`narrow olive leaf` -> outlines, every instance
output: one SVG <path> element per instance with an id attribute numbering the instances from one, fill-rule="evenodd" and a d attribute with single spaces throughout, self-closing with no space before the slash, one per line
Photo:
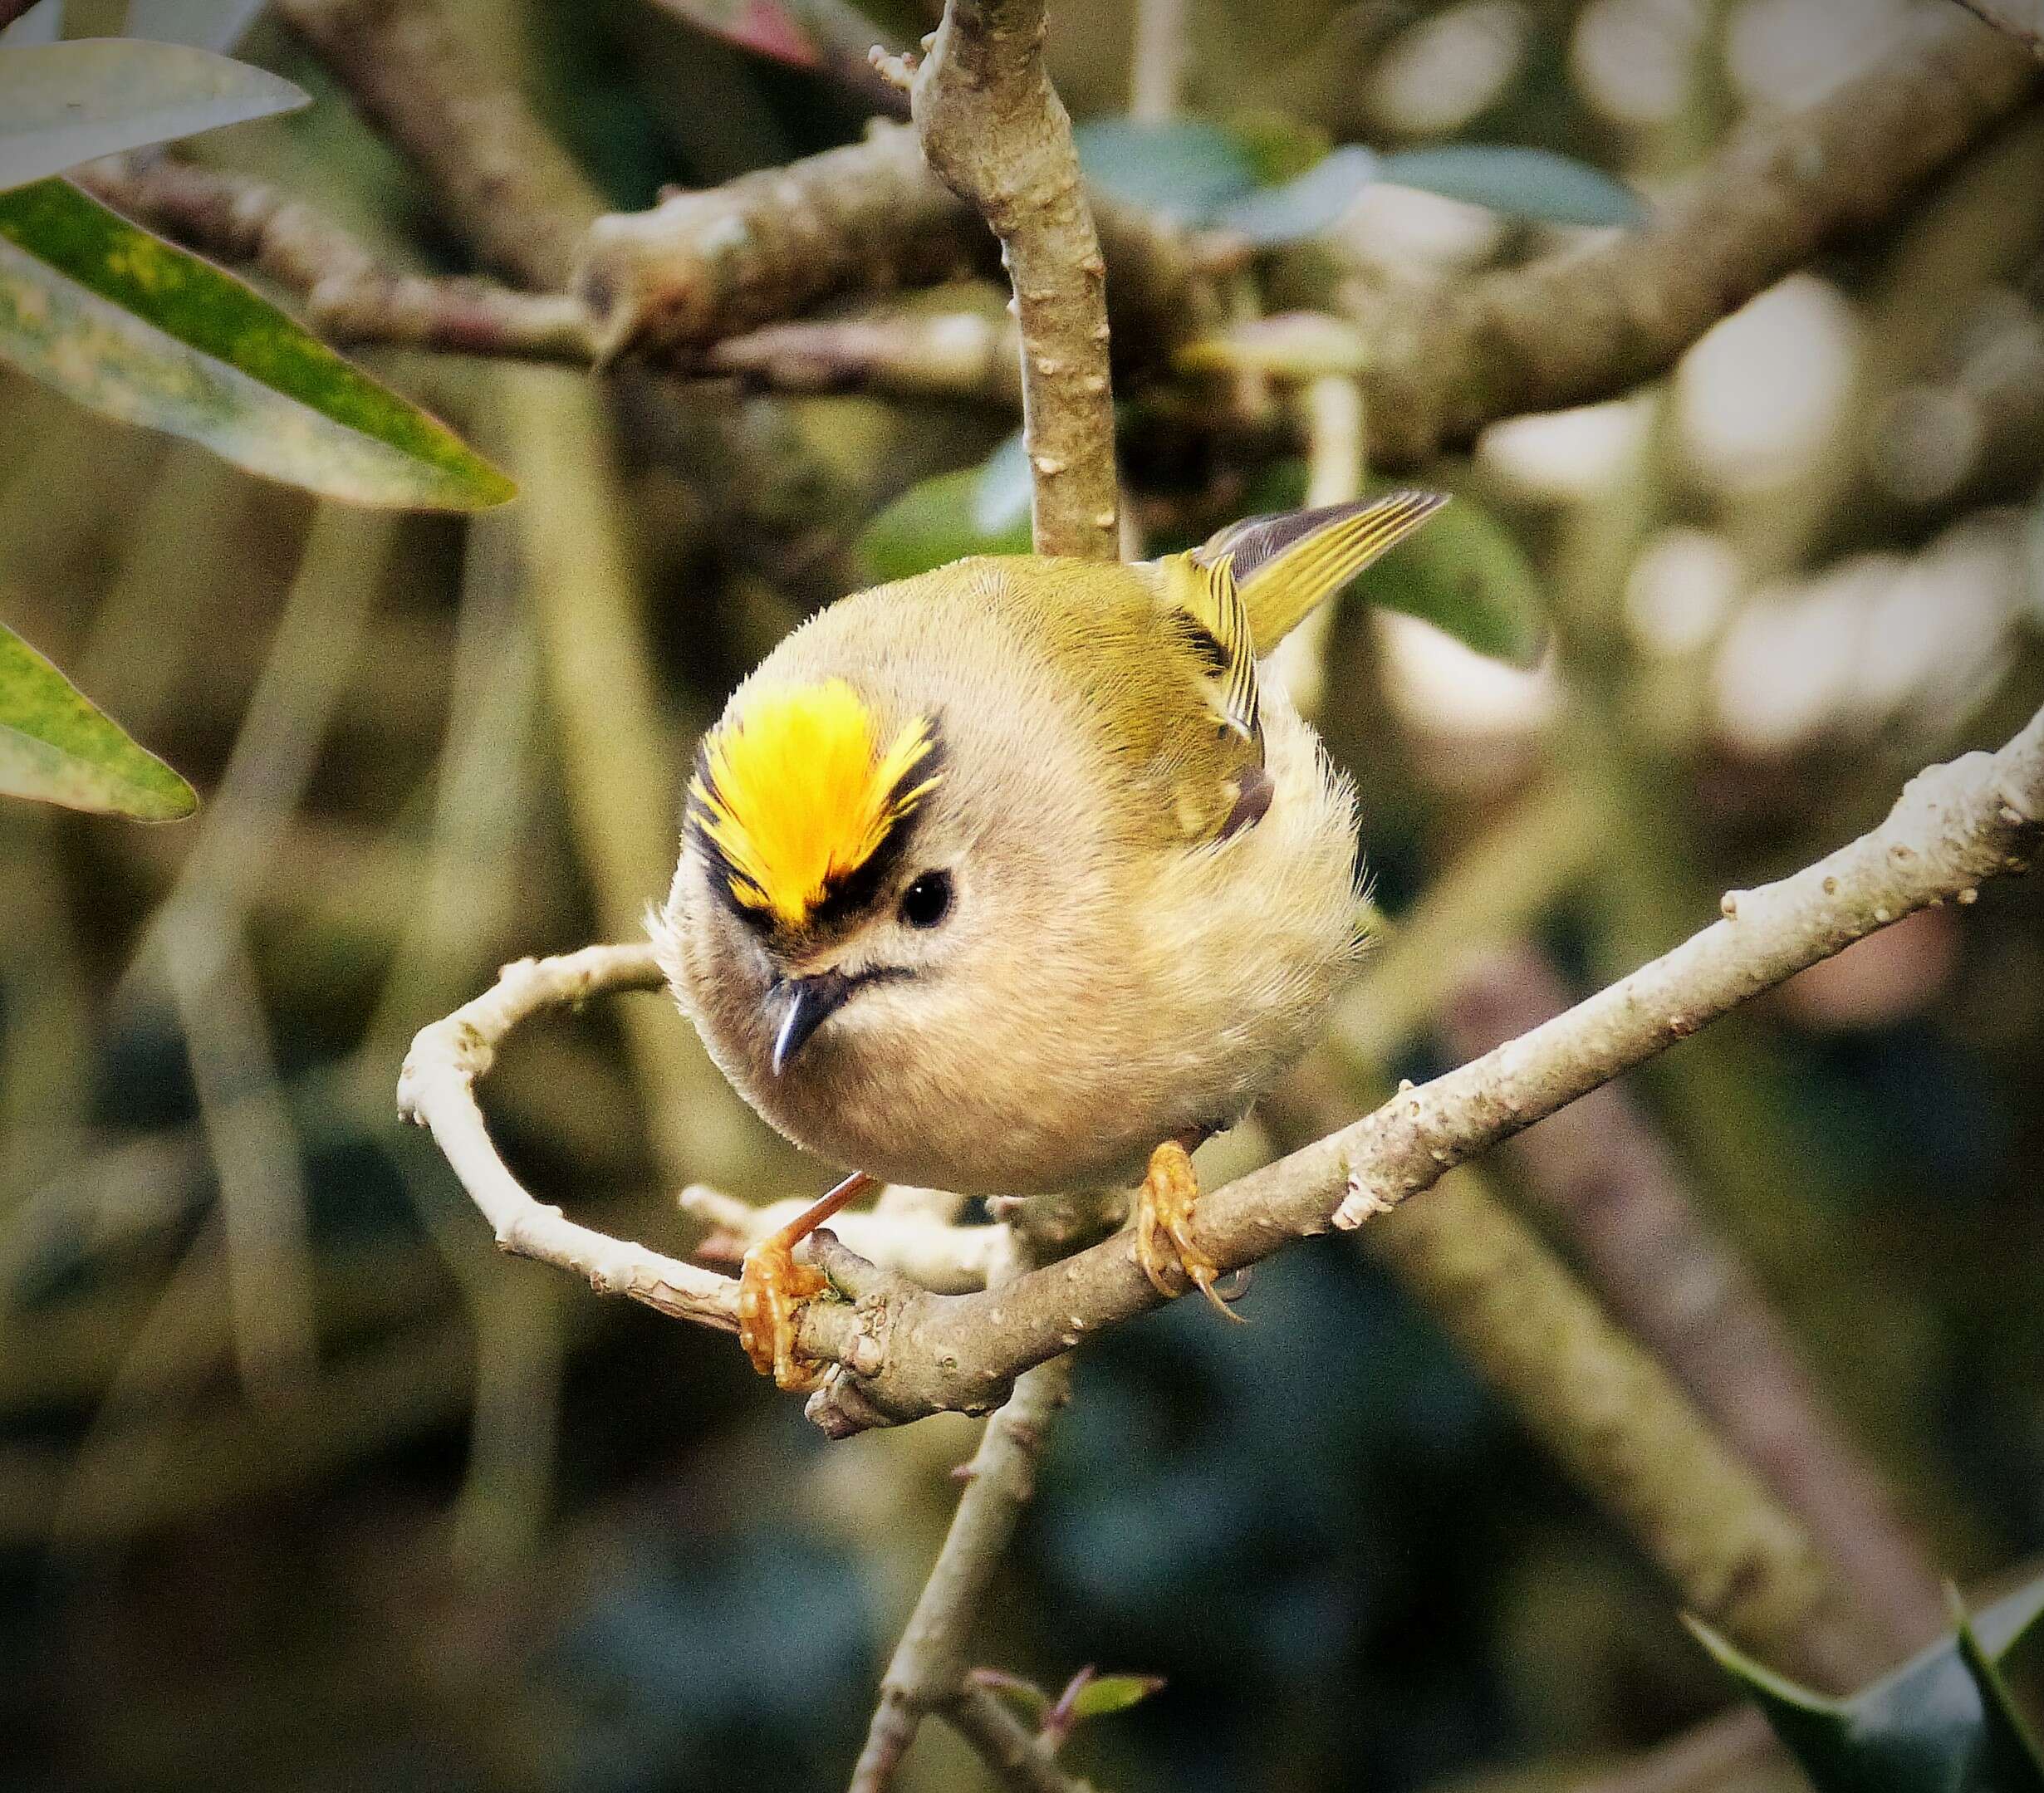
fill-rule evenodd
<path id="1" fill-rule="evenodd" d="M 370 504 L 464 510 L 494 506 L 514 495 L 512 483 L 439 422 L 345 360 L 238 279 L 134 226 L 67 183 L 52 179 L 0 194 L 0 357 L 81 404 L 115 419 L 189 437 L 235 464 L 326 496 Z"/>
<path id="2" fill-rule="evenodd" d="M 1257 165 L 1238 135 L 1209 120 L 1187 119 L 1152 122 L 1116 117 L 1090 120 L 1075 128 L 1074 140 L 1082 170 L 1089 180 L 1113 198 L 1189 224 L 1205 224 L 1226 206 L 1248 195 L 1260 185 Z"/>
<path id="3" fill-rule="evenodd" d="M 1071 1703 L 1072 1716 L 1079 1720 L 1121 1712 L 1137 1704 L 1160 1690 L 1165 1684 L 1163 1678 L 1151 1675 L 1120 1674 L 1091 1678 L 1077 1693 Z"/>
<path id="4" fill-rule="evenodd" d="M 1384 157 L 1375 173 L 1380 180 L 1478 204 L 1519 218 L 1555 223 L 1635 227 L 1645 221 L 1645 207 L 1637 194 L 1614 177 L 1575 159 L 1537 149 L 1505 145 L 1448 145 L 1393 153 Z"/>
<path id="5" fill-rule="evenodd" d="M 56 666 L 3 625 L 0 625 L 0 792 L 100 813 L 118 814 L 147 821 L 174 820 L 193 813 L 198 801 L 190 786 L 166 764 L 140 746 L 79 692 Z"/>
<path id="6" fill-rule="evenodd" d="M 20 186 L 102 156 L 300 107 L 310 98 L 292 83 L 267 71 L 185 45 L 113 39 L 91 39 L 20 47 L 10 46 L 0 55 L 0 189 Z"/>
<path id="7" fill-rule="evenodd" d="M 264 0 L 129 0 L 125 37 L 188 46 L 223 52 L 238 42 L 264 3 Z"/>
<path id="8" fill-rule="evenodd" d="M 1375 153 L 1357 145 L 1336 149 L 1305 172 L 1277 185 L 1258 188 L 1218 208 L 1210 223 L 1246 240 L 1255 247 L 1271 247 L 1311 238 L 1331 226 L 1365 188 L 1379 177 L 1380 163 Z"/>
<path id="9" fill-rule="evenodd" d="M 1027 493 L 1018 515 L 1011 506 L 987 507 L 983 501 L 988 482 L 988 468 L 983 465 L 935 476 L 910 487 L 873 519 L 852 546 L 865 578 L 876 584 L 911 576 L 971 555 L 1027 553 L 1032 545 Z"/>
<path id="10" fill-rule="evenodd" d="M 1514 538 L 1478 504 L 1460 495 L 1362 576 L 1359 593 L 1373 604 L 1421 618 L 1481 654 L 1525 669 L 1537 664 L 1546 648 L 1547 608 L 1539 576 Z"/>

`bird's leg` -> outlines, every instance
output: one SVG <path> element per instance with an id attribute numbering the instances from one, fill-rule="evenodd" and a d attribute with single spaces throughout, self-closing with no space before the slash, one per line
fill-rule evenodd
<path id="1" fill-rule="evenodd" d="M 875 1179 L 863 1173 L 853 1173 L 778 1230 L 754 1243 L 743 1255 L 738 1300 L 738 1334 L 741 1345 L 760 1374 L 772 1374 L 780 1389 L 798 1391 L 813 1388 L 821 1379 L 821 1366 L 795 1356 L 797 1318 L 801 1305 L 823 1291 L 827 1280 L 821 1270 L 794 1261 L 793 1250 L 809 1235 L 850 1202 L 875 1185 Z"/>
<path id="2" fill-rule="evenodd" d="M 1154 1288 L 1168 1298 L 1182 1293 L 1185 1280 L 1196 1286 L 1218 1311 L 1233 1320 L 1241 1320 L 1214 1289 L 1220 1267 L 1192 1236 L 1191 1222 L 1199 1193 L 1198 1177 L 1185 1143 L 1174 1138 L 1159 1144 L 1151 1154 L 1146 1178 L 1137 1194 L 1135 1252 L 1137 1261 Z"/>

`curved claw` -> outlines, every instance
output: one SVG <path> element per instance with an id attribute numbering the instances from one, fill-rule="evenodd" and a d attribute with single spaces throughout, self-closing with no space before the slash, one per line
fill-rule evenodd
<path id="1" fill-rule="evenodd" d="M 1199 1192 L 1197 1173 L 1183 1143 L 1167 1139 L 1154 1149 L 1136 1202 L 1135 1257 L 1148 1279 L 1160 1295 L 1174 1299 L 1189 1281 L 1218 1310 L 1232 1320 L 1243 1324 L 1243 1317 L 1228 1306 L 1214 1286 L 1220 1274 L 1218 1265 L 1192 1236 L 1191 1222 Z"/>
<path id="2" fill-rule="evenodd" d="M 823 1291 L 828 1280 L 821 1271 L 794 1260 L 792 1245 L 778 1233 L 759 1241 L 744 1253 L 738 1299 L 738 1340 L 760 1374 L 771 1374 L 781 1389 L 800 1392 L 812 1389 L 821 1383 L 826 1366 L 797 1356 L 795 1349 L 797 1321 L 801 1305 Z"/>

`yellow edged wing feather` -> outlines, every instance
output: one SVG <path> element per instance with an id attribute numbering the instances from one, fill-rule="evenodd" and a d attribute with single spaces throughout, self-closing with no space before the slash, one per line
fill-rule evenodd
<path id="1" fill-rule="evenodd" d="M 1364 569 L 1417 528 L 1448 502 L 1439 494 L 1404 489 L 1374 500 L 1245 520 L 1223 530 L 1193 555 L 1197 562 L 1231 561 L 1258 653 L 1267 653 L 1309 613 L 1346 587 Z"/>

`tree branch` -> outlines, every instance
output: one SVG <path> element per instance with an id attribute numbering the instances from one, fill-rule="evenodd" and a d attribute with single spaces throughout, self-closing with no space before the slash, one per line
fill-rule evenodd
<path id="1" fill-rule="evenodd" d="M 428 277 L 389 268 L 352 234 L 302 202 L 248 176 L 146 153 L 108 157 L 74 171 L 72 177 L 103 201 L 144 225 L 227 263 L 252 266 L 302 300 L 307 322 L 335 343 L 378 342 L 502 357 L 543 359 L 586 365 L 595 355 L 593 324 L 581 299 L 568 294 L 524 292 L 485 280 Z"/>
<path id="2" fill-rule="evenodd" d="M 988 1420 L 978 1450 L 964 1472 L 968 1482 L 942 1549 L 890 1661 L 866 1742 L 850 1782 L 850 1793 L 885 1793 L 927 1712 L 952 1706 L 965 1693 L 966 1653 L 973 1621 L 1022 1509 L 1032 1497 L 1044 1432 L 1070 1394 L 1070 1359 L 1055 1357 L 1019 1378 L 1011 1400 Z"/>
<path id="3" fill-rule="evenodd" d="M 527 286 L 544 291 L 566 288 L 582 238 L 603 208 L 600 197 L 566 152 L 536 121 L 522 93 L 486 51 L 488 39 L 444 0 L 277 0 L 277 12 L 311 42 L 369 118 L 419 165 L 457 228 L 487 263 Z"/>
<path id="4" fill-rule="evenodd" d="M 1013 1793 L 1091 1793 L 1089 1783 L 1064 1773 L 1040 1741 L 992 1691 L 968 1683 L 945 1710 L 945 1718 L 975 1747 L 996 1777 Z"/>
<path id="5" fill-rule="evenodd" d="M 1114 560 L 1119 546 L 1119 503 L 1109 370 L 1105 267 L 1081 177 L 1068 115 L 1051 86 L 1042 56 L 1046 22 L 1043 0 L 950 0 L 914 80 L 910 105 L 924 153 L 933 171 L 982 214 L 999 240 L 1013 287 L 1021 340 L 1023 434 L 1034 477 L 1033 535 L 1038 553 Z"/>
<path id="6" fill-rule="evenodd" d="M 1543 1026 L 1391 1103 L 1343 1130 L 1203 1198 L 1198 1224 L 1203 1243 L 1224 1270 L 1252 1263 L 1293 1238 L 1359 1224 L 1435 1183 L 1443 1174 L 1799 971 L 1915 909 L 1958 897 L 1993 876 L 2026 867 L 2044 819 L 2044 712 L 1997 754 L 1973 753 L 1917 776 L 1883 825 L 1803 872 L 1738 897 L 1723 919 Z M 922 1296 L 872 1320 L 871 1336 L 821 1306 L 806 1310 L 801 1348 L 811 1356 L 832 1356 L 853 1337 L 880 1348 L 885 1369 L 855 1386 L 841 1378 L 811 1399 L 811 1417 L 830 1431 L 860 1430 L 878 1413 L 900 1421 L 944 1408 L 983 1412 L 999 1400 L 1012 1375 L 1072 1345 L 1081 1336 L 1159 1305 L 1125 1237 L 1118 1237 L 1002 1288 L 968 1296 Z"/>
<path id="7" fill-rule="evenodd" d="M 1600 246 L 1445 287 L 1351 288 L 1347 301 L 1371 346 L 1365 378 L 1375 459 L 1386 467 L 1409 465 L 1471 440 L 1483 426 L 1502 418 L 1607 399 L 1664 371 L 1709 327 L 1835 241 L 1872 227 L 2036 92 L 2039 70 L 2017 50 L 1955 15 L 1929 15 L 1893 54 L 1806 111 L 1758 128 L 1719 154 L 1689 190 L 1639 233 L 1615 235 Z"/>
<path id="8" fill-rule="evenodd" d="M 1295 1238 L 1363 1223 L 1473 1158 L 1800 971 L 1910 912 L 1969 895 L 1990 878 L 2023 870 L 2044 829 L 2044 711 L 1998 753 L 1976 752 L 1918 775 L 1882 825 L 1812 866 L 1774 884 L 1733 896 L 1726 916 L 1681 946 L 1542 1026 L 1418 1090 L 1405 1090 L 1374 1114 L 1203 1198 L 1198 1222 L 1203 1242 L 1226 1269 L 1249 1265 Z M 1096 1330 L 1159 1305 L 1120 1235 L 1003 1286 L 968 1295 L 905 1294 L 893 1285 L 856 1302 L 815 1302 L 803 1310 L 801 1350 L 845 1367 L 810 1400 L 811 1418 L 836 1433 L 945 1410 L 989 1412 L 1015 1377 Z M 576 1227 L 536 1202 L 505 1170 L 486 1134 L 472 1090 L 510 1029 L 537 1012 L 605 991 L 659 987 L 649 946 L 607 947 L 507 968 L 496 987 L 419 1034 L 399 1080 L 399 1109 L 429 1128 L 507 1249 L 555 1263 L 679 1316 L 734 1330 L 735 1281 Z"/>

